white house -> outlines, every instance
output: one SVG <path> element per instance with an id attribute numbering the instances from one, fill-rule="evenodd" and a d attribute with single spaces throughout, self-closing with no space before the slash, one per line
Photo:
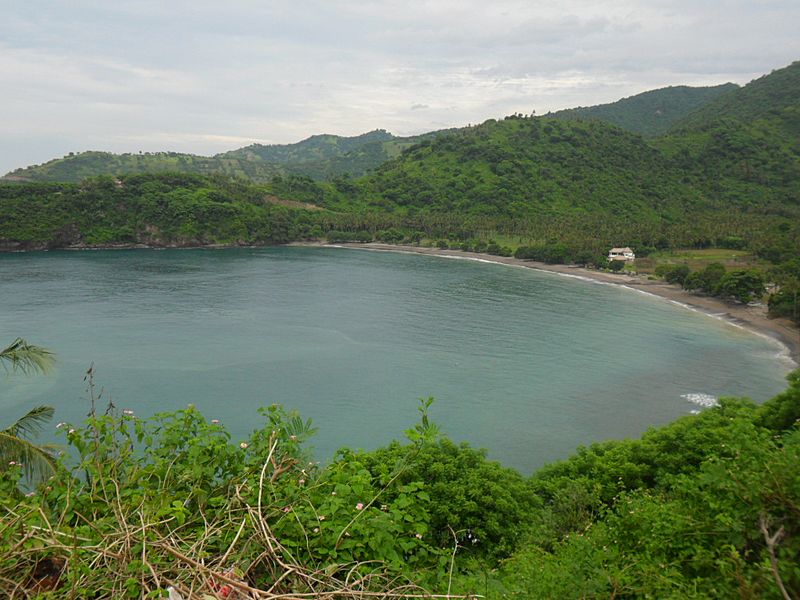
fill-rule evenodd
<path id="1" fill-rule="evenodd" d="M 633 251 L 630 247 L 615 247 L 610 250 L 608 256 L 608 261 L 616 260 L 620 260 L 630 262 L 635 260 L 635 255 Z"/>

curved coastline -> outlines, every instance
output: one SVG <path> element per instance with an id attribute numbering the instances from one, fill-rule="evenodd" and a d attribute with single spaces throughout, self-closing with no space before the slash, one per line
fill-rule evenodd
<path id="1" fill-rule="evenodd" d="M 603 284 L 616 285 L 640 293 L 660 298 L 681 307 L 701 313 L 770 340 L 782 348 L 777 355 L 787 363 L 787 371 L 800 366 L 800 329 L 787 319 L 769 319 L 764 306 L 754 307 L 730 304 L 717 298 L 692 294 L 675 285 L 656 280 L 649 280 L 641 276 L 597 271 L 573 265 L 553 264 L 474 252 L 407 245 L 398 245 L 378 243 L 345 243 L 333 244 L 312 242 L 289 242 L 283 246 L 339 248 L 389 252 L 422 254 L 444 258 L 471 260 L 532 269 Z M 220 249 L 264 246 L 213 244 L 195 244 L 158 246 L 124 243 L 126 244 L 83 245 L 67 246 L 53 249 L 70 251 L 85 250 L 178 249 Z M 47 249 L 0 248 L 0 252 L 16 253 Z"/>
<path id="2" fill-rule="evenodd" d="M 288 246 L 323 247 L 421 254 L 445 258 L 473 260 L 532 269 L 603 284 L 616 285 L 632 291 L 660 298 L 681 307 L 704 314 L 768 339 L 780 346 L 779 356 L 787 362 L 788 370 L 796 368 L 800 363 L 800 330 L 786 319 L 768 319 L 765 306 L 732 305 L 717 298 L 694 295 L 677 286 L 656 280 L 649 280 L 642 276 L 602 272 L 575 266 L 552 264 L 466 251 L 413 246 L 375 243 L 353 243 L 327 244 L 315 242 L 293 242 Z"/>

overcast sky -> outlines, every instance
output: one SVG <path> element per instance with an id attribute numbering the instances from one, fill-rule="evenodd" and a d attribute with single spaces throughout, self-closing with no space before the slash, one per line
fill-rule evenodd
<path id="1" fill-rule="evenodd" d="M 732 81 L 741 84 L 800 58 L 800 0 L 662 0 L 458 1 L 258 0 L 250 1 L 116 0 L 44 2 L 36 0 L 0 0 L 0 173 L 76 151 L 93 149 L 126 152 L 165 150 L 211 154 L 253 143 L 290 143 L 317 133 L 352 135 L 382 127 L 400 136 L 471 123 L 516 112 L 531 113 L 606 102 L 665 85 L 706 85 Z"/>

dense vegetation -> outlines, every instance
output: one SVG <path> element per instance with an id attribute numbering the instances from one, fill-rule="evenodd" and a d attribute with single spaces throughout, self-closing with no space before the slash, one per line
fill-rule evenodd
<path id="1" fill-rule="evenodd" d="M 79 184 L 33 184 L 0 186 L 0 237 L 22 248 L 57 247 L 75 245 L 131 244 L 138 243 L 157 246 L 178 245 L 257 243 L 280 243 L 290 239 L 290 215 L 299 211 L 266 201 L 263 193 L 246 183 L 218 176 L 209 177 L 187 174 L 167 174 L 163 175 L 129 175 L 117 180 L 111 177 L 98 177 Z"/>
<path id="2" fill-rule="evenodd" d="M 63 182 L 79 182 L 88 177 L 145 173 L 169 173 L 218 174 L 247 179 L 257 183 L 268 182 L 273 176 L 295 174 L 323 180 L 342 175 L 360 176 L 400 154 L 402 150 L 421 140 L 435 137 L 439 131 L 412 137 L 397 137 L 383 130 L 377 130 L 350 138 L 332 135 L 316 135 L 294 144 L 276 145 L 255 144 L 211 157 L 172 152 L 156 152 L 115 154 L 107 152 L 88 151 L 70 154 L 43 164 L 17 169 L 2 178 L 8 181 Z"/>
<path id="3" fill-rule="evenodd" d="M 599 122 L 572 122 L 543 118 L 509 117 L 499 122 L 491 120 L 481 125 L 421 143 L 406 151 L 399 160 L 389 162 L 359 182 L 356 193 L 346 186 L 332 185 L 325 205 L 339 208 L 355 202 L 376 209 L 401 212 L 418 211 L 478 214 L 516 218 L 567 214 L 598 214 L 644 222 L 661 216 L 675 220 L 686 210 L 695 208 L 694 195 L 657 152 L 639 137 Z"/>
<path id="4" fill-rule="evenodd" d="M 263 590 L 262 598 L 288 593 L 361 597 L 361 592 L 387 591 L 386 598 L 429 591 L 503 598 L 782 598 L 781 585 L 791 597 L 800 593 L 800 470 L 800 373 L 794 373 L 788 390 L 759 407 L 746 400 L 725 399 L 721 405 L 647 433 L 639 440 L 597 443 L 526 478 L 485 458 L 483 453 L 443 438 L 429 418 L 430 399 L 422 404 L 420 424 L 407 431 L 408 441 L 366 453 L 342 449 L 327 466 L 311 462 L 303 447 L 313 429 L 310 423 L 275 406 L 263 410 L 264 425 L 245 440 L 232 440 L 222 423 L 207 420 L 193 408 L 145 419 L 113 409 L 90 417 L 84 425 L 58 424 L 71 452 L 60 458 L 55 473 L 26 496 L 17 486 L 23 472 L 16 463 L 0 468 L 0 587 L 7 597 L 110 598 L 160 597 L 170 586 L 183 593 L 225 598 L 235 591 Z"/>
<path id="5" fill-rule="evenodd" d="M 754 81 L 742 88 L 722 95 L 679 123 L 668 135 L 654 143 L 684 174 L 685 179 L 701 192 L 718 199 L 731 206 L 757 207 L 758 210 L 795 216 L 800 204 L 800 87 L 800 61 Z"/>
<path id="6" fill-rule="evenodd" d="M 444 438 L 429 420 L 430 400 L 421 404 L 421 422 L 407 432 L 408 441 L 365 453 L 342 448 L 327 466 L 311 462 L 303 444 L 313 432 L 311 424 L 275 405 L 262 411 L 263 425 L 244 440 L 233 440 L 222 423 L 207 420 L 193 408 L 140 420 L 128 411 L 93 412 L 86 423 L 58 426 L 69 450 L 58 459 L 51 478 L 20 484 L 33 473 L 15 460 L 0 464 L 0 588 L 7 597 L 97 598 L 162 597 L 171 586 L 186 597 L 231 597 L 239 591 L 272 599 L 288 593 L 353 598 L 375 593 L 387 598 L 426 593 L 481 594 L 491 598 L 788 598 L 800 596 L 800 372 L 792 374 L 789 389 L 761 406 L 739 398 L 645 434 L 641 439 L 594 444 L 528 478 L 486 459 L 485 453 Z M 654 142 L 601 121 L 514 116 L 422 140 L 363 178 L 344 177 L 338 166 L 351 159 L 365 168 L 399 150 L 384 131 L 365 135 L 361 146 L 326 136 L 312 138 L 302 152 L 331 179 L 322 184 L 285 166 L 298 162 L 297 148 L 249 148 L 231 161 L 227 175 L 190 173 L 107 174 L 71 183 L 6 183 L 0 186 L 0 241 L 4 249 L 126 245 L 276 244 L 296 240 L 419 242 L 555 262 L 601 263 L 609 245 L 632 245 L 640 256 L 668 248 L 715 246 L 749 250 L 772 266 L 759 273 L 712 264 L 694 271 L 682 263 L 661 268 L 658 274 L 695 291 L 746 301 L 763 290 L 766 277 L 782 286 L 770 299 L 771 311 L 797 318 L 800 242 L 800 62 L 738 90 L 728 91 Z M 285 164 L 262 185 L 228 175 L 249 175 L 234 165 L 267 162 L 261 153 Z"/>
<path id="7" fill-rule="evenodd" d="M 355 177 L 361 176 L 389 160 L 396 157 L 405 149 L 420 141 L 436 137 L 442 132 L 432 132 L 418 136 L 406 137 L 395 136 L 384 130 L 376 130 L 358 136 L 346 137 L 327 134 L 313 136 L 296 144 L 278 145 L 266 145 L 256 144 L 219 155 L 220 157 L 243 159 L 251 162 L 259 161 L 280 167 L 286 174 L 302 175 L 321 181 L 344 175 Z"/>
<path id="8" fill-rule="evenodd" d="M 547 115 L 557 118 L 579 120 L 594 119 L 615 125 L 630 132 L 637 133 L 647 138 L 664 134 L 676 123 L 724 93 L 739 88 L 734 84 L 729 83 L 716 86 L 704 87 L 675 86 L 649 91 L 606 104 L 562 110 Z"/>
<path id="9" fill-rule="evenodd" d="M 210 157 L 172 152 L 125 154 L 91 151 L 73 153 L 43 164 L 17 169 L 4 177 L 9 181 L 78 182 L 91 176 L 175 172 L 205 174 L 221 174 L 246 178 L 259 183 L 267 182 L 274 174 L 306 176 L 321 181 L 341 176 L 359 177 L 375 169 L 415 144 L 435 137 L 448 131 L 438 131 L 410 137 L 397 137 L 383 130 L 376 130 L 358 136 L 346 137 L 327 134 L 315 135 L 294 144 L 254 144 Z M 559 119 L 580 120 L 593 119 L 615 125 L 630 132 L 649 137 L 664 134 L 670 126 L 726 91 L 737 88 L 733 83 L 710 87 L 679 86 L 650 91 L 608 104 L 564 110 L 548 114 Z"/>
<path id="10" fill-rule="evenodd" d="M 158 152 L 114 154 L 109 152 L 88 151 L 76 153 L 71 153 L 63 158 L 55 159 L 43 164 L 13 171 L 2 178 L 7 181 L 32 182 L 66 182 L 77 183 L 87 178 L 105 175 L 115 175 L 145 173 L 170 173 L 219 174 L 250 179 L 254 181 L 265 181 L 282 171 L 278 166 L 258 161 L 250 161 L 224 157 L 208 157 L 172 152 Z"/>

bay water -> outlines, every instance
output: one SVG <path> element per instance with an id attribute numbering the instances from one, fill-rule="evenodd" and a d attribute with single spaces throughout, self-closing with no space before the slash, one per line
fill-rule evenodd
<path id="1" fill-rule="evenodd" d="M 256 408 L 278 402 L 311 418 L 319 430 L 312 442 L 319 460 L 328 460 L 340 446 L 371 449 L 398 438 L 418 420 L 418 397 L 435 396 L 430 416 L 451 438 L 487 449 L 489 456 L 526 474 L 593 441 L 637 436 L 647 429 L 700 409 L 699 404 L 723 395 L 746 396 L 762 402 L 783 389 L 789 365 L 774 342 L 729 324 L 626 289 L 521 268 L 436 257 L 346 249 L 285 247 L 277 248 L 52 252 L 0 255 L 0 345 L 19 336 L 55 351 L 58 366 L 51 375 L 0 374 L 0 426 L 11 422 L 37 403 L 55 406 L 56 418 L 39 439 L 56 442 L 55 421 L 81 422 L 90 408 L 83 375 L 92 363 L 102 399 L 142 416 L 195 404 L 209 419 L 221 419 L 238 443 L 263 422 Z"/>

